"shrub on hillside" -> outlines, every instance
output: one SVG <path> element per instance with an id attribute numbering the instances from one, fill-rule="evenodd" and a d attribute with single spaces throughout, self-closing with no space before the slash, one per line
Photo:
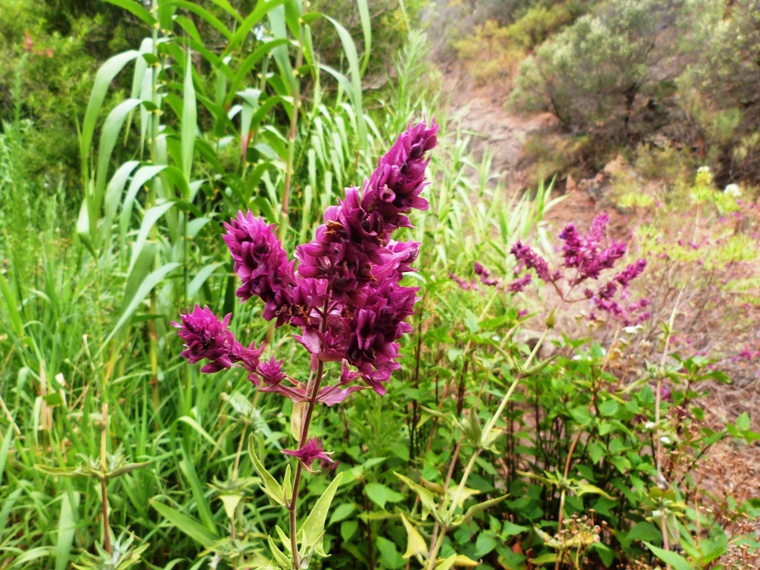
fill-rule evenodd
<path id="1" fill-rule="evenodd" d="M 689 61 L 677 44 L 693 42 L 701 29 L 696 22 L 703 17 L 693 11 L 714 5 L 710 0 L 684 1 L 669 3 L 646 0 L 635 2 L 627 0 L 611 0 L 600 5 L 595 13 L 580 18 L 573 25 L 540 46 L 535 54 L 522 62 L 516 90 L 512 94 L 511 103 L 520 110 L 547 110 L 555 114 L 566 127 L 595 132 L 605 137 L 623 141 L 638 138 L 643 127 L 633 128 L 633 121 L 643 102 L 643 95 L 649 96 L 648 110 L 657 109 L 656 97 L 662 84 L 672 81 Z"/>

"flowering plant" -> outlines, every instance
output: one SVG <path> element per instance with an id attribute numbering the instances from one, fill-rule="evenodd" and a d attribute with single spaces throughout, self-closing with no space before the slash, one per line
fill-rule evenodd
<path id="1" fill-rule="evenodd" d="M 429 203 L 420 195 L 425 185 L 426 153 L 436 145 L 437 124 L 418 123 L 407 128 L 383 157 L 363 188 L 346 188 L 345 199 L 327 209 L 313 241 L 296 247 L 297 268 L 275 235 L 275 227 L 249 212 L 226 223 L 224 238 L 232 255 L 235 271 L 242 283 L 236 294 L 245 302 L 255 296 L 265 303 L 263 317 L 279 326 L 290 325 L 301 330 L 294 338 L 311 354 L 311 373 L 307 380 L 290 377 L 283 369 L 283 360 L 261 360 L 265 346 L 242 345 L 228 328 L 230 314 L 220 320 L 210 309 L 197 306 L 181 316 L 181 323 L 173 323 L 187 348 L 182 354 L 191 364 L 207 361 L 200 371 L 208 374 L 235 367 L 243 368 L 260 391 L 280 394 L 294 402 L 293 431 L 298 441 L 297 448 L 282 451 L 296 460 L 295 475 L 291 482 L 289 469 L 282 485 L 271 475 L 249 447 L 264 493 L 289 512 L 290 536 L 283 540 L 284 552 L 270 539 L 273 562 L 280 568 L 305 568 L 315 553 L 325 557 L 322 541 L 326 514 L 341 478 L 338 474 L 299 529 L 297 523 L 297 502 L 303 469 L 310 471 L 315 460 L 333 462 L 318 438 L 309 439 L 309 427 L 317 403 L 333 406 L 345 400 L 350 394 L 369 387 L 382 396 L 393 371 L 400 368 L 398 340 L 412 328 L 404 320 L 413 313 L 417 288 L 401 286 L 401 281 L 418 256 L 419 242 L 393 240 L 392 235 L 398 228 L 411 227 L 407 214 L 413 209 L 425 210 Z M 324 364 L 331 362 L 342 363 L 334 381 L 328 382 Z"/>

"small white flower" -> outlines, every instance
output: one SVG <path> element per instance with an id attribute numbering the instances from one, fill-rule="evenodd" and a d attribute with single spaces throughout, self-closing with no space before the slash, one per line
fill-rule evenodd
<path id="1" fill-rule="evenodd" d="M 708 173 L 711 171 L 709 166 L 702 166 L 698 168 L 697 172 L 699 173 L 704 172 Z"/>
<path id="2" fill-rule="evenodd" d="M 665 436 L 661 436 L 661 441 L 663 444 L 668 445 L 672 443 L 671 439 L 669 437 Z"/>
<path id="3" fill-rule="evenodd" d="M 655 425 L 656 425 L 655 422 L 649 421 L 645 423 L 644 427 L 648 430 L 654 429 Z"/>
<path id="4" fill-rule="evenodd" d="M 731 183 L 726 186 L 724 190 L 724 194 L 734 197 L 739 197 L 742 193 L 740 188 L 737 184 Z"/>
<path id="5" fill-rule="evenodd" d="M 623 329 L 626 334 L 633 335 L 643 328 L 642 325 L 638 324 L 639 325 L 623 327 Z"/>

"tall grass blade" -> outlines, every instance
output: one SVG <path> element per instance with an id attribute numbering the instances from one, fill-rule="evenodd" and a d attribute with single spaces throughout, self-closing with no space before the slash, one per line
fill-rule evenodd
<path id="1" fill-rule="evenodd" d="M 70 493 L 65 491 L 62 495 L 62 500 L 61 509 L 58 527 L 58 537 L 55 556 L 56 562 L 55 570 L 65 570 L 69 567 L 71 550 L 76 528 L 75 514 L 70 501 Z M 77 495 L 73 493 L 75 502 L 77 502 Z"/>
<path id="2" fill-rule="evenodd" d="M 178 268 L 180 264 L 176 262 L 170 262 L 160 267 L 147 276 L 140 286 L 132 299 L 123 312 L 121 316 L 111 332 L 105 340 L 101 349 L 112 340 L 115 336 L 128 322 L 134 314 L 140 304 L 155 287 L 159 283 L 174 270 Z"/>
<path id="3" fill-rule="evenodd" d="M 361 74 L 356 47 L 350 34 L 338 21 L 328 16 L 325 16 L 333 25 L 337 31 L 343 47 L 344 52 L 348 61 L 351 78 L 351 88 L 348 92 L 356 112 L 359 142 L 362 149 L 366 148 L 367 140 L 367 136 L 362 103 L 362 95 Z"/>
<path id="4" fill-rule="evenodd" d="M 180 512 L 154 499 L 150 499 L 150 503 L 156 511 L 174 526 L 200 544 L 205 548 L 210 548 L 218 539 L 215 533 L 210 531 L 196 519 Z"/>
<path id="5" fill-rule="evenodd" d="M 371 22 L 369 9 L 367 0 L 357 0 L 357 4 L 360 16 L 364 41 L 364 52 L 361 69 L 362 74 L 365 74 L 369 61 L 371 52 L 372 40 Z"/>
<path id="6" fill-rule="evenodd" d="M 151 15 L 149 11 L 144 8 L 138 3 L 133 0 L 105 0 L 108 2 L 124 9 L 128 11 L 145 23 L 149 26 L 153 26 L 156 22 L 155 18 Z"/>
<path id="7" fill-rule="evenodd" d="M 193 80 L 193 73 L 191 52 L 188 50 L 186 61 L 186 66 L 184 82 L 184 94 L 181 131 L 182 151 L 182 171 L 186 179 L 190 180 L 192 165 L 194 144 L 197 130 L 197 117 L 196 98 Z"/>
<path id="8" fill-rule="evenodd" d="M 194 465 L 189 459 L 185 452 L 185 456 L 180 463 L 180 469 L 190 485 L 193 496 L 194 496 L 198 512 L 201 520 L 209 532 L 215 533 L 215 526 L 210 508 L 203 491 L 203 488 Z"/>
<path id="9" fill-rule="evenodd" d="M 96 75 L 82 127 L 82 131 L 80 139 L 80 155 L 82 164 L 83 184 L 89 184 L 89 159 L 92 142 L 99 114 L 111 82 L 126 65 L 141 54 L 135 50 L 131 50 L 112 57 L 101 66 Z"/>
<path id="10" fill-rule="evenodd" d="M 243 43 L 250 32 L 270 11 L 291 0 L 270 0 L 268 1 L 262 0 L 257 3 L 256 8 L 247 16 L 230 40 L 225 50 L 223 55 L 226 55 Z"/>
<path id="11" fill-rule="evenodd" d="M 2 482 L 6 463 L 9 452 L 10 447 L 13 437 L 13 430 L 11 426 L 9 426 L 3 439 L 2 446 L 0 446 L 0 487 L 2 487 Z"/>
<path id="12" fill-rule="evenodd" d="M 3 274 L 0 271 L 0 291 L 5 302 L 4 304 L 5 310 L 10 322 L 13 331 L 18 339 L 20 340 L 24 338 L 23 321 L 21 315 L 18 309 L 16 297 L 11 290 Z"/>

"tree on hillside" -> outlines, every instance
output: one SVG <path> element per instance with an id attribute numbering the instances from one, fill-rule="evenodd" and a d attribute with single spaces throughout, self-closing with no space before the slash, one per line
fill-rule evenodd
<path id="1" fill-rule="evenodd" d="M 727 7 L 724 19 L 715 27 L 712 39 L 701 52 L 701 59 L 695 67 L 692 84 L 698 92 L 704 94 L 712 107 L 719 112 L 735 112 L 739 117 L 731 138 L 725 162 L 731 177 L 758 177 L 760 169 L 760 0 L 736 0 Z"/>
<path id="2" fill-rule="evenodd" d="M 673 79 L 683 69 L 686 59 L 676 59 L 677 43 L 685 34 L 686 17 L 696 2 L 649 0 L 611 0 L 601 5 L 594 14 L 583 16 L 557 36 L 541 45 L 534 54 L 521 64 L 517 86 L 512 96 L 512 104 L 521 110 L 547 110 L 556 115 L 566 127 L 585 131 L 592 130 L 610 137 L 630 139 L 636 136 L 631 127 L 632 119 L 642 94 L 653 94 L 658 83 Z"/>

